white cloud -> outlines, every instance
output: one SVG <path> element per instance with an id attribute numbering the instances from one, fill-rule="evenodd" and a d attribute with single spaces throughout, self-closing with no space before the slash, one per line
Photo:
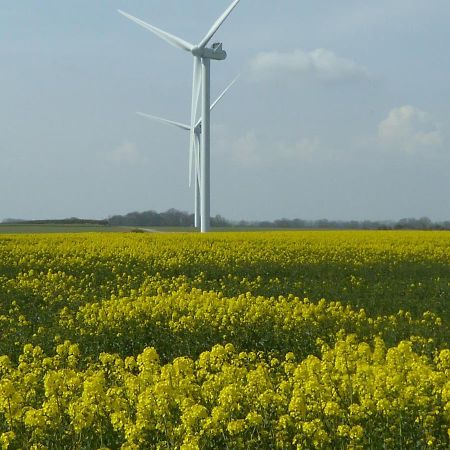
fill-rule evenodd
<path id="1" fill-rule="evenodd" d="M 115 164 L 120 165 L 136 165 L 142 162 L 143 159 L 137 147 L 134 143 L 130 142 L 124 142 L 113 151 L 109 156 L 110 161 Z"/>
<path id="2" fill-rule="evenodd" d="M 369 77 L 367 69 L 353 61 L 336 55 L 335 53 L 329 50 L 320 48 L 309 52 L 298 49 L 288 53 L 276 52 L 261 52 L 252 59 L 250 63 L 250 70 L 252 75 L 257 78 L 274 78 L 272 77 L 288 74 L 302 76 L 311 76 L 319 79 L 322 81 L 347 81 L 365 79 Z"/>
<path id="3" fill-rule="evenodd" d="M 240 166 L 246 167 L 250 167 L 256 165 L 260 163 L 262 159 L 260 144 L 254 131 L 251 131 L 236 139 L 236 141 L 231 143 L 229 147 L 230 155 L 233 161 Z"/>
<path id="4" fill-rule="evenodd" d="M 295 142 L 290 143 L 282 142 L 277 143 L 276 148 L 276 155 L 284 159 L 291 160 L 301 160 L 310 159 L 314 155 L 320 150 L 320 142 L 319 138 L 316 137 L 312 138 L 301 138 Z"/>
<path id="5" fill-rule="evenodd" d="M 386 118 L 378 125 L 378 137 L 382 144 L 409 153 L 413 153 L 424 150 L 439 147 L 443 142 L 443 138 L 438 126 L 433 120 L 430 114 L 410 105 L 406 105 L 391 110 Z"/>
<path id="6" fill-rule="evenodd" d="M 317 156 L 320 149 L 320 141 L 317 137 L 311 138 L 301 138 L 296 141 L 271 141 L 258 136 L 255 131 L 251 131 L 234 140 L 224 139 L 218 142 L 222 155 L 231 160 L 237 165 L 241 167 L 250 167 L 272 165 L 278 162 L 288 162 L 293 163 L 313 159 Z"/>

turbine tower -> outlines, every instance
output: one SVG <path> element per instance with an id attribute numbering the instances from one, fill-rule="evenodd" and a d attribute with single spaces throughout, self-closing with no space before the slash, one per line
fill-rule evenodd
<path id="1" fill-rule="evenodd" d="M 194 132 L 195 136 L 194 161 L 194 222 L 195 228 L 200 228 L 200 203 L 201 201 L 200 196 L 201 174 L 199 169 L 201 135 L 202 127 L 202 120 L 200 118 L 195 125 Z M 156 116 L 141 112 L 137 112 L 138 115 L 166 124 L 171 125 L 186 131 L 191 131 L 191 126 L 183 123 L 177 122 Z M 231 87 L 235 84 L 239 77 L 239 74 L 224 90 L 212 104 L 209 111 L 212 111 L 218 103 Z M 189 177 L 189 186 L 191 186 L 191 171 Z"/>
<path id="2" fill-rule="evenodd" d="M 211 106 L 210 99 L 210 60 L 226 60 L 227 54 L 222 48 L 222 43 L 215 43 L 210 47 L 206 47 L 214 35 L 236 6 L 240 0 L 235 0 L 216 21 L 201 41 L 196 46 L 176 36 L 162 30 L 120 10 L 118 12 L 134 22 L 150 31 L 173 46 L 191 53 L 194 57 L 191 113 L 189 171 L 191 175 L 193 161 L 197 145 L 196 141 L 195 128 L 197 121 L 197 111 L 200 94 L 202 98 L 201 117 L 202 130 L 201 135 L 199 174 L 200 172 L 200 202 L 201 232 L 209 232 L 210 224 L 210 111 Z"/>

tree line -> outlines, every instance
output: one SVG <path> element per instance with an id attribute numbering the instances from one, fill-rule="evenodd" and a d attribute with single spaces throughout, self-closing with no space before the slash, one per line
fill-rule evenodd
<path id="1" fill-rule="evenodd" d="M 434 222 L 427 217 L 417 218 L 404 218 L 397 221 L 372 221 L 368 220 L 358 221 L 354 220 L 342 221 L 323 219 L 316 220 L 292 219 L 284 218 L 272 221 L 249 221 L 245 220 L 237 221 L 228 220 L 220 215 L 211 217 L 211 226 L 217 228 L 221 227 L 238 228 L 292 229 L 350 229 L 373 230 L 400 230 L 404 229 L 417 230 L 450 230 L 450 221 Z M 145 227 L 194 227 L 194 214 L 172 208 L 164 212 L 157 212 L 153 210 L 141 212 L 133 212 L 123 215 L 114 215 L 104 220 L 82 219 L 74 217 L 60 220 L 36 220 L 28 221 L 17 219 L 6 219 L 1 223 L 14 224 L 68 224 L 110 226 Z"/>
<path id="2" fill-rule="evenodd" d="M 125 215 L 116 215 L 112 216 L 107 219 L 109 225 L 114 226 L 146 226 L 144 227 L 151 226 L 156 227 L 160 226 L 171 227 L 190 227 L 194 226 L 194 214 L 189 213 L 172 208 L 164 212 L 159 213 L 152 210 L 141 212 L 132 212 Z M 218 215 L 211 218 L 211 226 L 216 227 L 223 227 L 232 226 L 230 222 Z"/>
<path id="3" fill-rule="evenodd" d="M 432 230 L 450 230 L 450 221 L 438 222 L 432 222 L 428 217 L 417 218 L 404 218 L 398 221 L 371 221 L 367 220 L 361 221 L 352 220 L 348 221 L 339 221 L 323 219 L 316 220 L 292 219 L 284 218 L 272 221 L 245 221 L 247 220 L 235 221 L 229 220 L 219 215 L 211 217 L 211 227 L 257 228 L 278 229 L 282 228 L 287 229 L 373 229 L 386 230 L 393 229 Z M 149 226 L 192 227 L 194 224 L 194 215 L 189 213 L 170 208 L 169 210 L 161 213 L 154 211 L 136 212 L 132 212 L 125 215 L 115 215 L 107 219 L 109 225 L 116 226 Z"/>

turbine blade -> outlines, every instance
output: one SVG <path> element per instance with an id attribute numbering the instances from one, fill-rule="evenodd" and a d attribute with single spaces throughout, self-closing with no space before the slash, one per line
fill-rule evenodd
<path id="1" fill-rule="evenodd" d="M 189 154 L 189 187 L 192 183 L 192 175 L 193 161 L 195 149 L 195 128 L 197 119 L 197 115 L 198 107 L 201 85 L 201 61 L 199 57 L 194 57 L 193 76 L 192 94 L 191 113 L 190 141 Z"/>
<path id="2" fill-rule="evenodd" d="M 153 33 L 173 46 L 190 52 L 194 47 L 193 45 L 186 41 L 180 38 L 162 30 L 143 21 L 119 9 L 118 12 L 130 20 L 145 28 Z"/>
<path id="3" fill-rule="evenodd" d="M 182 123 L 173 121 L 159 117 L 140 112 L 137 112 L 138 115 L 166 124 L 172 125 L 182 129 L 188 131 L 192 128 L 190 126 Z"/>
<path id="4" fill-rule="evenodd" d="M 237 5 L 238 4 L 240 0 L 235 0 L 228 8 L 217 20 L 199 44 L 198 47 L 203 48 L 205 47 L 222 24 Z"/>
<path id="5" fill-rule="evenodd" d="M 198 186 L 201 186 L 201 176 L 200 157 L 200 135 L 196 133 L 196 146 L 195 150 L 196 156 L 195 160 L 196 162 L 196 180 L 195 180 L 198 184 Z"/>
<path id="6" fill-rule="evenodd" d="M 191 187 L 192 183 L 192 175 L 193 161 L 195 149 L 193 144 L 191 144 L 189 150 L 189 187 Z"/>
<path id="7" fill-rule="evenodd" d="M 219 96 L 213 103 L 211 106 L 211 109 L 212 111 L 217 104 L 227 92 L 236 82 L 239 79 L 240 75 L 237 75 L 232 81 Z"/>
<path id="8" fill-rule="evenodd" d="M 222 98 L 228 91 L 237 81 L 240 77 L 240 74 L 233 79 L 233 80 L 225 89 L 220 95 L 212 104 L 210 108 L 211 112 L 213 110 L 218 103 Z M 201 124 L 202 120 L 201 118 L 200 118 L 195 125 L 196 127 Z"/>

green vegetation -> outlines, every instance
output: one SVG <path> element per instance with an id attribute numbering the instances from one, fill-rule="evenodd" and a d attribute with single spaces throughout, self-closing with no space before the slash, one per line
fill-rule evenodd
<path id="1" fill-rule="evenodd" d="M 56 224 L 52 223 L 38 224 L 21 223 L 11 224 L 0 224 L 0 234 L 23 234 L 46 233 L 69 233 L 92 232 L 109 232 L 126 231 L 132 228 L 129 227 L 118 227 L 102 225 L 93 225 L 89 224 L 85 225 L 81 224 Z"/>

